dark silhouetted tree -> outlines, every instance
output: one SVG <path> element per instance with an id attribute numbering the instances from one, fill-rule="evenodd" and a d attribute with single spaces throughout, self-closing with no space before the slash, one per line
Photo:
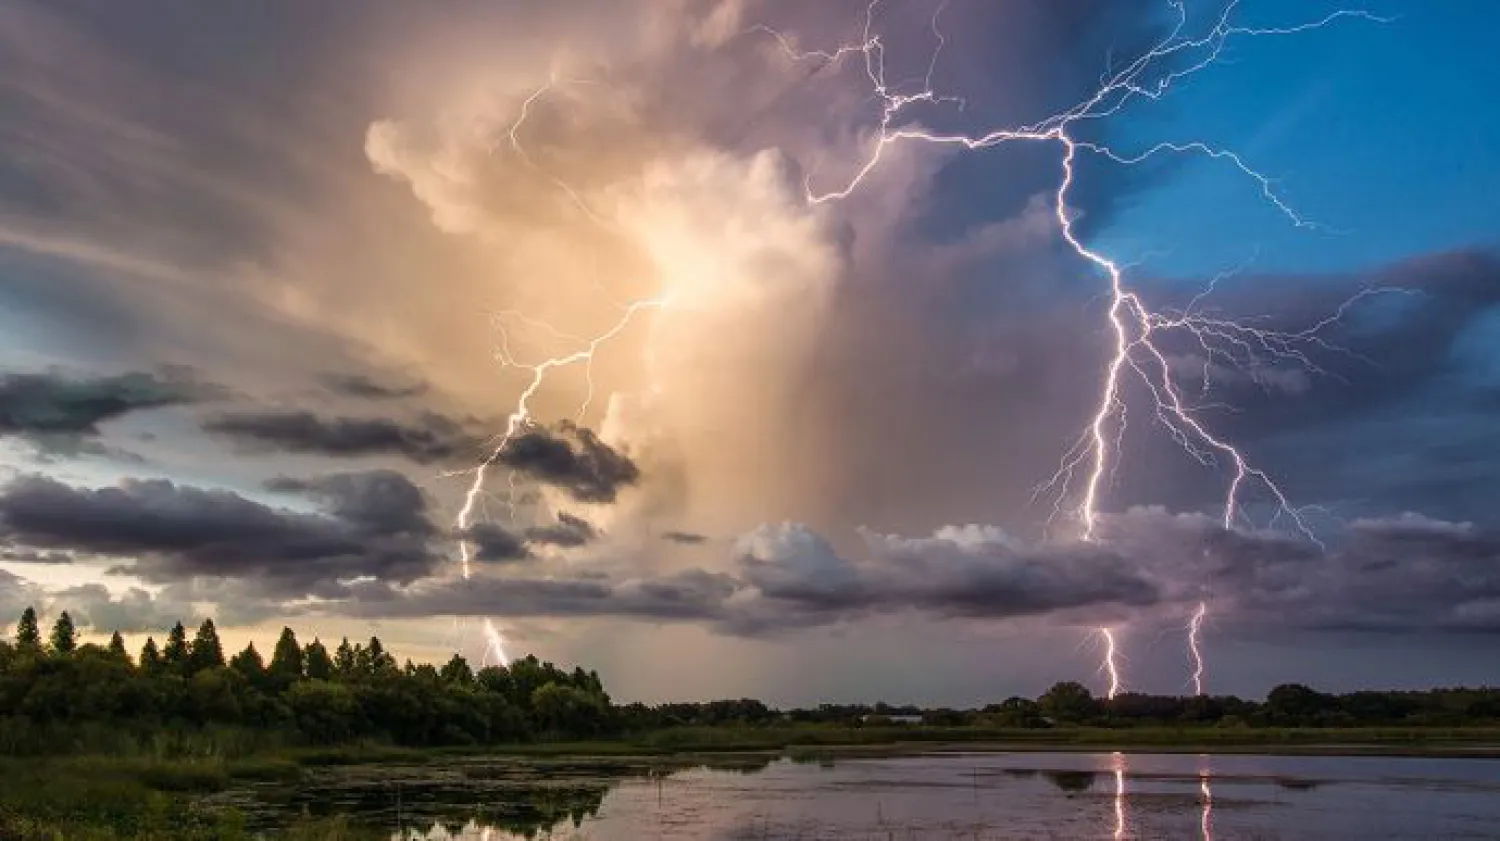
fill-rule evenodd
<path id="1" fill-rule="evenodd" d="M 353 675 L 356 669 L 356 659 L 355 652 L 346 636 L 337 648 L 334 657 L 334 667 L 338 676 L 347 678 Z"/>
<path id="2" fill-rule="evenodd" d="M 273 656 L 268 671 L 271 676 L 279 681 L 289 682 L 305 676 L 305 671 L 303 653 L 292 630 L 284 626 L 273 651 Z"/>
<path id="3" fill-rule="evenodd" d="M 472 683 L 474 678 L 472 670 L 464 658 L 456 654 L 440 669 L 440 679 L 446 683 L 455 684 L 467 684 Z"/>
<path id="4" fill-rule="evenodd" d="M 1043 714 L 1061 723 L 1078 723 L 1097 713 L 1097 703 L 1088 689 L 1081 684 L 1073 681 L 1065 681 L 1056 684 L 1037 700 Z"/>
<path id="5" fill-rule="evenodd" d="M 229 661 L 229 668 L 242 676 L 250 686 L 263 686 L 266 675 L 266 669 L 262 658 L 252 641 Z"/>
<path id="6" fill-rule="evenodd" d="M 111 656 L 118 660 L 128 662 L 128 655 L 123 638 L 119 631 L 114 631 L 110 639 L 108 646 L 108 650 Z"/>
<path id="7" fill-rule="evenodd" d="M 208 669 L 224 667 L 225 661 L 222 646 L 212 619 L 205 619 L 198 630 L 191 644 L 188 656 L 187 673 L 191 675 Z"/>
<path id="8" fill-rule="evenodd" d="M 164 664 L 172 670 L 180 672 L 186 669 L 188 661 L 189 652 L 185 629 L 180 621 L 175 623 L 169 634 L 168 640 L 162 651 L 162 657 Z"/>
<path id="9" fill-rule="evenodd" d="M 76 629 L 68 612 L 63 610 L 53 627 L 50 637 L 50 644 L 53 651 L 59 654 L 70 654 L 77 648 L 77 640 Z"/>
<path id="10" fill-rule="evenodd" d="M 37 615 L 33 607 L 27 607 L 23 612 L 17 625 L 16 636 L 17 645 L 23 648 L 36 649 L 40 648 L 41 639 Z"/>
<path id="11" fill-rule="evenodd" d="M 327 680 L 332 677 L 334 669 L 333 663 L 325 647 L 316 637 L 313 642 L 308 644 L 304 652 L 305 673 L 308 678 L 320 680 Z"/>
<path id="12" fill-rule="evenodd" d="M 154 676 L 163 671 L 165 665 L 153 637 L 148 637 L 142 648 L 138 661 L 139 668 L 146 674 Z"/>

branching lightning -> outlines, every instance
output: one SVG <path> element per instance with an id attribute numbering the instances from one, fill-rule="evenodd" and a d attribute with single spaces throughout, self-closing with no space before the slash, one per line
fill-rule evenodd
<path id="1" fill-rule="evenodd" d="M 468 535 L 480 508 L 488 473 L 514 438 L 532 422 L 531 402 L 544 386 L 550 374 L 561 369 L 582 366 L 587 389 L 575 416 L 580 420 L 588 413 L 595 394 L 593 366 L 598 351 L 625 331 L 639 314 L 646 310 L 658 310 L 666 306 L 668 296 L 664 295 L 616 305 L 621 313 L 608 328 L 593 337 L 584 337 L 564 332 L 545 322 L 513 310 L 496 313 L 491 320 L 499 340 L 494 354 L 502 369 L 520 370 L 527 377 L 513 409 L 508 415 L 504 432 L 494 440 L 488 456 L 468 471 L 471 480 L 454 523 L 459 551 L 462 577 L 467 581 L 472 573 L 474 546 Z M 577 190 L 565 181 L 544 170 L 529 154 L 521 142 L 519 134 L 532 106 L 558 82 L 555 78 L 537 89 L 523 101 L 516 120 L 506 132 L 510 148 L 521 161 L 564 193 L 578 210 L 593 223 L 607 227 L 605 220 L 595 214 Z M 550 338 L 570 343 L 574 349 L 534 362 L 521 362 L 513 346 L 511 330 L 517 324 L 546 333 Z M 482 624 L 487 649 L 485 658 L 507 666 L 510 661 L 501 631 L 487 617 Z M 513 492 L 509 502 L 514 510 Z"/>
<path id="2" fill-rule="evenodd" d="M 1052 498 L 1052 519 L 1067 513 L 1084 541 L 1097 540 L 1105 495 L 1127 427 L 1126 381 L 1142 387 L 1154 417 L 1187 455 L 1205 466 L 1224 468 L 1229 475 L 1223 496 L 1223 525 L 1233 527 L 1244 519 L 1242 499 L 1248 488 L 1257 487 L 1274 502 L 1273 526 L 1283 519 L 1309 540 L 1318 540 L 1302 514 L 1272 478 L 1229 441 L 1214 433 L 1200 417 L 1207 405 L 1187 398 L 1162 338 L 1185 337 L 1201 353 L 1202 394 L 1206 398 L 1215 364 L 1255 373 L 1286 363 L 1317 373 L 1316 354 L 1339 350 L 1323 337 L 1357 301 L 1380 290 L 1362 291 L 1327 318 L 1300 331 L 1282 331 L 1217 316 L 1202 306 L 1218 278 L 1180 310 L 1155 310 L 1126 281 L 1126 266 L 1085 244 L 1074 225 L 1078 215 L 1071 202 L 1079 156 L 1091 155 L 1128 167 L 1165 155 L 1196 155 L 1232 168 L 1297 228 L 1317 227 L 1286 200 L 1273 181 L 1236 152 L 1196 139 L 1162 141 L 1139 151 L 1125 151 L 1078 137 L 1077 127 L 1121 113 L 1134 102 L 1159 100 L 1182 80 L 1215 64 L 1231 41 L 1243 38 L 1289 36 L 1320 29 L 1342 19 L 1386 20 L 1361 10 L 1337 10 L 1315 20 L 1281 27 L 1247 27 L 1234 22 L 1240 0 L 1229 0 L 1204 34 L 1190 35 L 1185 0 L 1166 0 L 1175 17 L 1167 36 L 1119 69 L 1108 70 L 1085 99 L 1033 123 L 970 134 L 923 129 L 910 116 L 918 106 L 964 106 L 962 98 L 938 93 L 932 82 L 946 40 L 939 25 L 947 0 L 937 6 L 930 24 L 937 43 L 917 90 L 887 83 L 885 43 L 875 29 L 876 10 L 883 0 L 872 0 L 866 7 L 860 40 L 828 50 L 801 50 L 792 38 L 766 25 L 750 31 L 771 37 L 792 62 L 818 62 L 821 69 L 858 56 L 881 112 L 867 154 L 850 168 L 853 174 L 839 183 L 816 187 L 817 171 L 810 171 L 803 186 L 810 206 L 839 202 L 856 192 L 879 166 L 888 148 L 899 143 L 926 143 L 975 151 L 1019 142 L 1055 145 L 1060 153 L 1060 171 L 1052 206 L 1062 241 L 1107 281 L 1109 296 L 1105 317 L 1110 349 L 1099 379 L 1097 401 L 1080 435 L 1064 454 L 1055 473 L 1037 491 Z M 524 371 L 526 383 L 489 455 L 468 472 L 472 478 L 455 521 L 463 578 L 470 577 L 474 549 L 467 535 L 480 511 L 487 475 L 508 444 L 532 422 L 531 403 L 553 371 L 581 366 L 588 386 L 578 414 L 587 413 L 594 394 L 592 371 L 596 353 L 630 326 L 641 311 L 666 307 L 665 296 L 617 304 L 621 313 L 609 328 L 593 337 L 571 335 L 511 311 L 495 317 L 501 343 L 496 356 L 502 367 Z M 608 227 L 574 186 L 546 171 L 526 150 L 520 136 L 531 108 L 559 83 L 555 77 L 528 96 L 502 141 L 521 163 L 549 181 L 590 221 Z M 516 323 L 544 331 L 572 349 L 536 362 L 521 362 L 512 349 L 509 328 Z M 1199 637 L 1208 605 L 1200 602 L 1189 630 L 1195 691 L 1201 694 L 1205 669 Z M 1121 679 L 1113 629 L 1100 627 L 1110 699 L 1120 691 Z M 507 661 L 499 629 L 484 622 L 491 657 Z"/>
<path id="3" fill-rule="evenodd" d="M 530 403 L 546 382 L 549 373 L 562 368 L 582 365 L 589 386 L 579 410 L 580 417 L 587 412 L 593 396 L 592 364 L 599 349 L 622 333 L 640 311 L 665 307 L 666 297 L 637 300 L 626 306 L 623 313 L 607 330 L 588 340 L 579 349 L 532 363 L 519 362 L 511 350 L 503 318 L 497 321 L 501 338 L 497 359 L 503 367 L 525 371 L 529 378 L 507 420 L 505 432 L 498 438 L 488 456 L 471 470 L 471 481 L 454 524 L 458 538 L 462 576 L 467 580 L 472 572 L 473 543 L 466 537 L 477 512 L 489 470 L 500 457 L 510 442 L 532 422 Z M 484 631 L 488 647 L 488 655 L 503 665 L 509 662 L 503 646 L 503 637 L 490 619 L 484 621 Z M 568 335 L 551 331 L 564 338 Z"/>
<path id="4" fill-rule="evenodd" d="M 1311 528 L 1277 483 L 1233 444 L 1210 430 L 1199 416 L 1204 408 L 1187 400 L 1160 339 L 1167 335 L 1184 336 L 1202 351 L 1203 391 L 1210 389 L 1212 364 L 1222 363 L 1253 374 L 1276 364 L 1291 364 L 1319 373 L 1313 353 L 1338 349 L 1322 337 L 1362 297 L 1384 290 L 1365 290 L 1346 302 L 1333 315 L 1301 331 L 1286 332 L 1214 316 L 1200 307 L 1212 284 L 1176 313 L 1155 310 L 1126 283 L 1124 266 L 1086 245 L 1078 235 L 1069 199 L 1076 182 L 1076 162 L 1081 154 L 1096 155 L 1120 165 L 1135 165 L 1161 155 L 1197 155 L 1232 167 L 1295 227 L 1316 228 L 1283 197 L 1272 180 L 1237 153 L 1197 139 L 1159 142 L 1140 152 L 1125 152 L 1075 136 L 1079 124 L 1115 116 L 1135 101 L 1160 99 L 1179 81 L 1215 64 L 1230 41 L 1241 38 L 1288 36 L 1320 29 L 1344 18 L 1386 23 L 1387 19 L 1359 10 L 1336 10 L 1316 20 L 1280 27 L 1246 27 L 1233 22 L 1240 0 L 1230 0 L 1205 34 L 1189 36 L 1186 0 L 1167 0 L 1176 18 L 1167 36 L 1119 70 L 1105 73 L 1095 91 L 1081 102 L 1033 123 L 972 134 L 930 131 L 905 118 L 912 106 L 963 102 L 936 92 L 931 84 L 938 52 L 947 43 L 937 25 L 942 5 L 931 20 L 938 43 L 919 92 L 901 92 L 886 82 L 886 46 L 873 25 L 879 0 L 872 0 L 866 8 L 861 40 L 832 50 L 801 51 L 788 36 L 766 27 L 755 28 L 772 36 L 791 60 L 835 64 L 855 55 L 862 57 L 865 73 L 881 111 L 871 150 L 844 183 L 818 190 L 810 173 L 805 184 L 808 202 L 819 204 L 847 199 L 876 170 L 889 146 L 910 141 L 979 150 L 1020 142 L 1055 144 L 1061 153 L 1061 173 L 1054 195 L 1054 211 L 1061 237 L 1074 252 L 1108 280 L 1109 300 L 1106 316 L 1110 345 L 1094 410 L 1082 434 L 1065 453 L 1055 474 L 1038 489 L 1038 495 L 1053 494 L 1052 521 L 1073 499 L 1071 513 L 1085 541 L 1096 540 L 1107 478 L 1112 474 L 1127 425 L 1125 383 L 1132 376 L 1146 391 L 1155 418 L 1190 457 L 1206 467 L 1227 467 L 1230 475 L 1223 497 L 1223 525 L 1229 529 L 1242 520 L 1242 496 L 1248 486 L 1259 486 L 1275 504 L 1272 526 L 1283 519 L 1308 540 L 1319 542 Z M 1201 694 L 1204 668 L 1198 636 L 1207 607 L 1200 603 L 1191 630 L 1195 689 Z M 1110 698 L 1121 685 L 1112 630 L 1099 628 L 1106 642 L 1103 669 L 1110 676 Z"/>

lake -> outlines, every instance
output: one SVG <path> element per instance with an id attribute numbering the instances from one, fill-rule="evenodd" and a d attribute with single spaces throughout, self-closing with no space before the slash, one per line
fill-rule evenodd
<path id="1" fill-rule="evenodd" d="M 320 770 L 294 790 L 267 785 L 231 795 L 260 824 L 272 826 L 304 808 L 315 813 L 348 812 L 403 839 L 618 839 L 885 839 L 1256 839 L 1350 839 L 1500 839 L 1500 759 L 1467 759 L 1024 752 L 1020 753 L 943 753 L 914 756 L 807 761 L 719 758 L 709 766 L 650 764 L 651 760 L 530 761 L 465 759 L 443 766 L 368 766 Z"/>

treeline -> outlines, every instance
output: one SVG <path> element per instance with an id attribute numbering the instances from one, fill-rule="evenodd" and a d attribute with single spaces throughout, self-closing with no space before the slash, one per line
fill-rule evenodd
<path id="1" fill-rule="evenodd" d="M 44 641 L 34 609 L 25 610 L 11 642 L 0 642 L 0 754 L 63 750 L 65 745 L 37 744 L 38 740 L 107 727 L 111 732 L 142 737 L 215 727 L 274 733 L 293 743 L 326 745 L 368 740 L 411 746 L 489 744 L 547 738 L 587 738 L 614 732 L 618 727 L 616 712 L 596 673 L 575 669 L 570 673 L 530 656 L 504 667 L 473 668 L 459 655 L 441 667 L 397 662 L 376 637 L 363 644 L 341 641 L 332 652 L 318 639 L 301 645 L 291 629 L 283 629 L 267 663 L 252 643 L 227 660 L 213 621 L 205 620 L 191 639 L 179 622 L 161 646 L 149 638 L 135 660 L 129 656 L 119 632 L 104 646 L 80 644 L 69 614 L 62 613 Z"/>
<path id="2" fill-rule="evenodd" d="M 1207 726 L 1228 727 L 1450 727 L 1500 725 L 1500 688 L 1442 688 L 1420 691 L 1360 691 L 1344 694 L 1323 693 L 1299 684 L 1283 684 L 1272 689 L 1263 702 L 1228 696 L 1160 696 L 1125 692 L 1111 699 L 1097 697 L 1078 682 L 1061 682 L 1035 700 L 1015 697 L 977 709 L 925 708 L 884 704 L 824 704 L 815 708 L 778 711 L 753 700 L 663 704 L 652 708 L 636 703 L 621 708 L 623 726 L 633 730 L 686 726 L 761 725 L 775 722 L 854 727 L 922 726 L 1039 729 L 1072 726 L 1113 727 Z"/>
<path id="3" fill-rule="evenodd" d="M 1275 687 L 1262 702 L 1227 696 L 1159 696 L 1131 693 L 1101 699 L 1077 682 L 1058 683 L 1037 699 L 1015 697 L 977 709 L 920 709 L 913 706 L 824 704 L 812 709 L 777 710 L 756 699 L 614 706 L 595 672 L 566 671 L 532 657 L 476 671 L 459 655 L 440 666 L 397 662 L 377 638 L 353 645 L 345 638 L 331 652 L 318 638 L 302 645 L 291 629 L 283 629 L 267 663 L 252 644 L 227 659 L 212 620 L 205 620 L 191 638 L 179 622 L 160 646 L 151 638 L 133 659 L 117 632 L 106 646 L 80 645 L 68 613 L 62 613 L 44 640 L 34 609 L 22 615 L 11 642 L 0 641 L 0 754 L 100 749 L 99 734 L 143 744 L 167 735 L 215 730 L 254 734 L 276 744 L 333 745 L 367 740 L 415 747 L 477 745 L 638 735 L 677 728 L 764 728 L 775 727 L 1034 729 L 1077 727 L 1456 727 L 1500 724 L 1500 688 L 1326 694 L 1295 683 Z"/>

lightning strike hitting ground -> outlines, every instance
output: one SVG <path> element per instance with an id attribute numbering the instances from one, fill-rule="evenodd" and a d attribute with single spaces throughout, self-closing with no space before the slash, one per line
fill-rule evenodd
<path id="1" fill-rule="evenodd" d="M 1097 155 L 1121 165 L 1136 165 L 1163 154 L 1193 154 L 1230 165 L 1253 184 L 1261 195 L 1299 229 L 1316 227 L 1277 192 L 1273 180 L 1248 164 L 1240 154 L 1197 140 L 1159 142 L 1140 152 L 1127 153 L 1073 136 L 1077 124 L 1111 117 L 1138 100 L 1159 100 L 1180 80 L 1215 64 L 1231 39 L 1287 36 L 1319 29 L 1346 17 L 1384 23 L 1388 20 L 1360 10 L 1338 10 L 1312 21 L 1281 27 L 1246 27 L 1232 22 L 1240 2 L 1230 0 L 1205 35 L 1187 36 L 1188 18 L 1185 0 L 1167 0 L 1176 20 L 1168 35 L 1122 69 L 1106 75 L 1092 95 L 1073 106 L 1031 124 L 974 134 L 936 132 L 900 120 L 913 105 L 963 102 L 934 92 L 931 82 L 938 53 L 946 43 L 938 26 L 939 6 L 931 22 L 938 41 L 921 90 L 905 94 L 887 85 L 885 43 L 874 31 L 875 12 L 882 0 L 872 0 L 866 9 L 861 41 L 832 50 L 802 51 L 784 34 L 763 26 L 793 62 L 819 61 L 831 66 L 856 53 L 882 110 L 871 152 L 842 185 L 818 192 L 809 173 L 805 186 L 809 203 L 835 202 L 851 195 L 878 166 L 887 147 L 900 142 L 930 143 L 979 150 L 1017 142 L 1055 143 L 1061 152 L 1061 174 L 1053 199 L 1059 233 L 1071 249 L 1107 278 L 1110 302 L 1106 315 L 1112 348 L 1100 382 L 1096 407 L 1082 435 L 1065 454 L 1056 473 L 1038 489 L 1038 495 L 1053 493 L 1053 517 L 1061 512 L 1080 473 L 1083 479 L 1072 511 L 1084 541 L 1095 541 L 1107 476 L 1111 475 L 1126 428 L 1125 378 L 1133 374 L 1149 395 L 1154 416 L 1189 456 L 1206 467 L 1228 465 L 1231 475 L 1223 496 L 1223 526 L 1231 529 L 1242 519 L 1241 498 L 1248 485 L 1258 485 L 1276 504 L 1272 526 L 1285 517 L 1307 540 L 1319 543 L 1312 530 L 1275 481 L 1233 444 L 1211 432 L 1184 396 L 1158 338 L 1167 333 L 1187 336 L 1204 352 L 1204 390 L 1209 389 L 1209 364 L 1225 361 L 1252 372 L 1282 362 L 1318 371 L 1310 353 L 1336 349 L 1320 335 L 1365 295 L 1384 290 L 1365 290 L 1341 306 L 1335 314 L 1300 332 L 1282 332 L 1211 316 L 1198 309 L 1212 284 L 1179 312 L 1158 312 L 1127 286 L 1122 265 L 1084 244 L 1077 234 L 1069 198 L 1076 181 L 1075 164 L 1080 153 Z M 1120 685 L 1111 630 L 1099 629 L 1108 642 L 1104 667 L 1111 674 L 1111 698 Z M 1202 664 L 1194 623 L 1195 684 L 1201 692 Z"/>
<path id="2" fill-rule="evenodd" d="M 1101 669 L 1105 674 L 1108 680 L 1108 685 L 1106 691 L 1106 699 L 1113 700 L 1121 690 L 1121 673 L 1118 665 L 1116 641 L 1112 628 L 1099 627 L 1098 632 L 1104 643 L 1104 653 L 1101 665 Z"/>
<path id="3" fill-rule="evenodd" d="M 1200 696 L 1204 694 L 1204 681 L 1206 670 L 1205 661 L 1201 646 L 1201 638 L 1202 626 L 1207 610 L 1206 602 L 1200 602 L 1197 607 L 1189 623 L 1187 638 L 1192 670 L 1191 679 L 1195 696 Z"/>
<path id="4" fill-rule="evenodd" d="M 500 333 L 500 346 L 496 357 L 503 367 L 526 371 L 530 378 L 518 397 L 515 408 L 508 416 L 505 432 L 497 440 L 488 457 L 471 470 L 472 479 L 455 522 L 455 530 L 458 536 L 462 577 L 467 580 L 471 574 L 473 544 L 467 537 L 482 496 L 489 469 L 501 455 L 512 439 L 531 422 L 530 402 L 545 383 L 550 372 L 575 365 L 583 365 L 588 389 L 578 413 L 580 418 L 586 413 L 593 396 L 592 364 L 600 347 L 615 338 L 627 328 L 638 313 L 647 309 L 659 309 L 667 303 L 664 297 L 640 300 L 627 305 L 619 319 L 608 329 L 594 338 L 581 340 L 582 348 L 530 364 L 519 362 L 512 352 L 503 317 L 496 322 Z M 491 620 L 485 619 L 484 626 L 488 655 L 504 666 L 510 662 L 504 650 L 503 637 Z M 564 338 L 575 338 L 546 327 L 554 335 Z"/>

